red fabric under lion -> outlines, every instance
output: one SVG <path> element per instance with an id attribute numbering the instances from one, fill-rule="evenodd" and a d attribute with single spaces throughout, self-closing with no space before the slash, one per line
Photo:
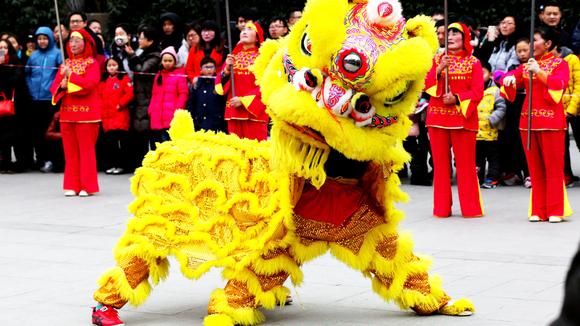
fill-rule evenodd
<path id="1" fill-rule="evenodd" d="M 342 183 L 328 178 L 321 188 L 317 189 L 310 184 L 306 184 L 299 200 L 294 209 L 295 213 L 302 217 L 316 221 L 330 223 L 339 226 L 351 216 L 360 208 L 363 195 L 363 189 L 357 184 L 352 184 Z"/>

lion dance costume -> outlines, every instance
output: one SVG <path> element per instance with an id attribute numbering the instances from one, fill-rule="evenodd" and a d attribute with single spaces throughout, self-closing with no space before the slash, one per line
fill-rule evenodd
<path id="1" fill-rule="evenodd" d="M 194 132 L 192 121 L 187 112 L 177 112 L 169 132 L 172 139 L 148 154 L 132 181 L 132 190 L 137 198 L 130 206 L 133 217 L 114 251 L 117 265 L 103 274 L 93 298 L 111 312 L 127 303 L 138 305 L 144 302 L 151 289 L 149 281 L 156 284 L 167 276 L 169 255 L 178 259 L 185 277 L 196 279 L 213 267 L 221 267 L 228 285 L 212 293 L 204 325 L 256 325 L 265 320 L 258 308 L 272 309 L 278 304 L 284 304 L 289 291 L 283 284 L 289 278 L 295 284 L 300 284 L 303 276 L 299 266 L 329 251 L 338 259 L 372 279 L 372 288 L 384 299 L 421 314 L 442 313 L 452 315 L 469 314 L 474 308 L 468 300 L 460 299 L 451 304 L 438 276 L 428 276 L 429 261 L 412 253 L 412 237 L 396 230 L 404 214 L 393 206 L 395 202 L 406 199 L 396 173 L 409 158 L 401 145 L 411 124 L 407 116 L 416 103 L 437 45 L 433 24 L 427 16 L 421 16 L 404 21 L 399 3 L 393 0 L 371 1 L 309 0 L 302 17 L 285 39 L 264 42 L 253 69 L 273 124 L 271 140 L 262 142 L 208 132 Z"/>

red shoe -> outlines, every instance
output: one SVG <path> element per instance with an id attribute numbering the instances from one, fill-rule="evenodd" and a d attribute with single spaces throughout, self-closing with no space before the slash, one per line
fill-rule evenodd
<path id="1" fill-rule="evenodd" d="M 103 305 L 98 308 L 93 306 L 92 317 L 92 321 L 93 325 L 102 326 L 122 326 L 125 324 L 119 319 L 117 310 L 111 306 Z"/>

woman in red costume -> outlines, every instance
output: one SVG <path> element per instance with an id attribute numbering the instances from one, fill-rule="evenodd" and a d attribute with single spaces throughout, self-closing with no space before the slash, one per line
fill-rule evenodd
<path id="1" fill-rule="evenodd" d="M 428 110 L 426 123 L 431 143 L 434 166 L 434 203 L 433 216 L 443 218 L 451 216 L 452 199 L 451 186 L 451 147 L 453 150 L 456 166 L 458 191 L 462 215 L 466 217 L 480 217 L 484 215 L 481 201 L 475 163 L 476 153 L 476 136 L 478 129 L 477 105 L 482 100 L 484 87 L 482 70 L 480 61 L 472 55 L 473 50 L 470 44 L 471 37 L 469 29 L 463 23 L 451 23 L 448 28 L 448 55 L 441 53 L 434 58 L 433 65 L 426 78 L 426 91 L 431 97 Z M 445 89 L 445 76 L 448 70 L 449 90 Z"/>
<path id="2" fill-rule="evenodd" d="M 565 213 L 564 166 L 564 140 L 567 127 L 565 113 L 562 102 L 562 96 L 568 84 L 569 78 L 569 69 L 567 63 L 562 59 L 554 55 L 554 50 L 557 45 L 557 37 L 552 30 L 545 28 L 537 28 L 534 34 L 534 58 L 530 59 L 527 64 L 520 65 L 517 69 L 507 74 L 503 79 L 502 93 L 508 100 L 514 101 L 516 93 L 516 87 L 526 87 L 526 91 L 529 95 L 529 77 L 532 72 L 532 91 L 531 145 L 526 155 L 533 187 L 531 198 L 531 212 L 529 222 L 548 221 L 555 223 L 562 221 Z M 523 144 L 527 144 L 528 96 L 523 105 L 520 121 L 520 130 Z"/>
<path id="3" fill-rule="evenodd" d="M 64 190 L 65 196 L 73 196 L 77 195 L 86 197 L 99 191 L 96 162 L 95 146 L 99 131 L 99 124 L 101 120 L 101 101 L 97 89 L 100 79 L 100 65 L 95 59 L 95 43 L 89 33 L 82 29 L 71 33 L 66 49 L 68 57 L 53 82 L 51 89 L 53 96 L 53 104 L 61 100 L 60 115 L 61 131 L 65 157 Z"/>
<path id="4" fill-rule="evenodd" d="M 216 90 L 219 95 L 228 93 L 228 100 L 226 104 L 225 115 L 225 119 L 228 125 L 228 133 L 237 135 L 241 138 L 246 138 L 260 140 L 266 140 L 268 132 L 267 126 L 269 118 L 265 111 L 266 107 L 262 102 L 260 90 L 255 81 L 255 76 L 250 70 L 259 53 L 259 46 L 264 41 L 262 29 L 257 23 L 249 22 L 241 32 L 240 41 L 226 60 L 223 70 L 216 79 Z M 234 86 L 235 96 L 232 96 L 230 81 L 230 76 L 232 67 L 234 76 Z"/>

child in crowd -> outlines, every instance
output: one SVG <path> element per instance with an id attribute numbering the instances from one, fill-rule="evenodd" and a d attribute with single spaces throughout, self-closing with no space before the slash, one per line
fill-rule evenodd
<path id="1" fill-rule="evenodd" d="M 215 89 L 216 61 L 208 56 L 201 61 L 201 75 L 197 80 L 190 96 L 190 112 L 194 121 L 194 126 L 196 131 L 203 130 L 209 130 L 217 132 L 227 132 L 227 127 L 224 119 L 225 103 L 225 97 L 216 93 Z"/>
<path id="2" fill-rule="evenodd" d="M 131 80 L 124 70 L 121 60 L 115 57 L 111 57 L 105 62 L 107 73 L 103 75 L 100 86 L 100 93 L 102 100 L 102 124 L 104 132 L 104 144 L 110 161 L 106 163 L 106 174 L 122 174 L 127 167 L 128 162 L 126 157 L 127 149 L 127 139 L 130 121 L 130 115 L 128 107 L 134 96 L 133 87 Z"/>
<path id="3" fill-rule="evenodd" d="M 476 162 L 479 180 L 482 188 L 489 189 L 496 188 L 499 183 L 500 175 L 499 146 L 498 148 L 498 130 L 503 128 L 503 122 L 506 112 L 506 102 L 500 95 L 500 90 L 491 79 L 491 66 L 486 62 L 483 67 L 483 75 L 486 88 L 482 99 L 478 106 L 479 129 L 476 139 Z M 486 162 L 488 166 L 486 175 Z"/>
<path id="4" fill-rule="evenodd" d="M 168 130 L 175 111 L 179 109 L 185 109 L 188 98 L 188 89 L 186 76 L 183 68 L 177 68 L 177 53 L 171 46 L 164 49 L 161 54 L 161 70 L 156 74 L 153 86 L 151 101 L 148 110 L 151 123 L 151 138 L 152 142 L 163 142 L 169 140 Z"/>

